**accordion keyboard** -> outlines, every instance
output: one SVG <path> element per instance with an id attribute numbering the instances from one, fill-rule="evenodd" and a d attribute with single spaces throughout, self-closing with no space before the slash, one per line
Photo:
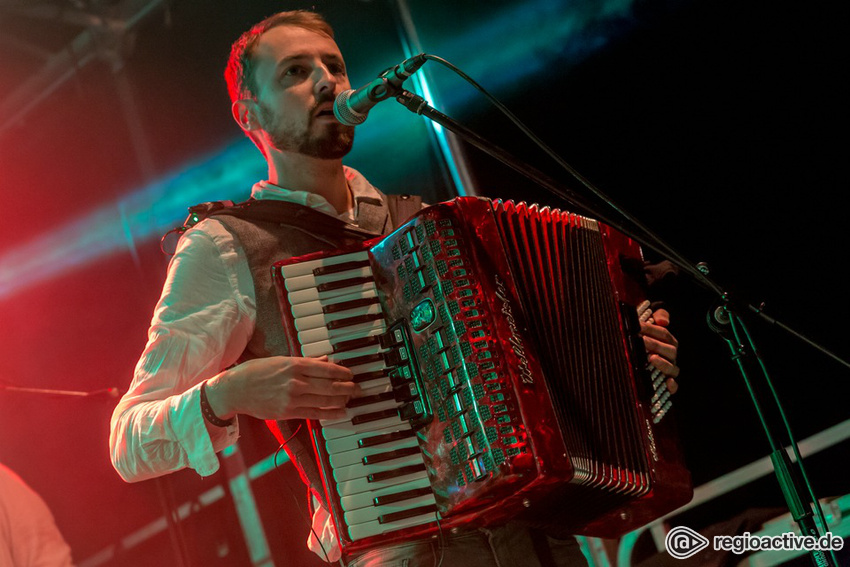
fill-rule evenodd
<path id="1" fill-rule="evenodd" d="M 434 521 L 436 505 L 417 437 L 408 420 L 400 418 L 400 410 L 410 401 L 408 393 L 395 388 L 390 376 L 397 350 L 385 347 L 387 328 L 378 299 L 376 286 L 369 267 L 368 253 L 364 251 L 285 266 L 281 271 L 302 353 L 306 357 L 328 356 L 330 361 L 350 368 L 361 389 L 360 394 L 349 402 L 345 418 L 321 421 L 321 434 L 350 539 L 356 540 Z"/>

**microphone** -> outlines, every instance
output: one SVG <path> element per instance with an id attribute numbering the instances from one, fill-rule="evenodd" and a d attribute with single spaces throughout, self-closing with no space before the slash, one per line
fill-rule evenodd
<path id="1" fill-rule="evenodd" d="M 397 65 L 381 73 L 378 77 L 367 84 L 355 90 L 351 89 L 344 91 L 336 97 L 333 108 L 334 114 L 338 121 L 347 126 L 357 126 L 366 120 L 368 112 L 378 103 L 388 98 L 401 88 L 402 83 L 420 68 L 427 60 L 426 54 L 422 53 L 408 59 Z"/>

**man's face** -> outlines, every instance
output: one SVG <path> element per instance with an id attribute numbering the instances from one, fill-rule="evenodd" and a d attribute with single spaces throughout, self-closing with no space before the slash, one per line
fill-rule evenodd
<path id="1" fill-rule="evenodd" d="M 339 159 L 349 152 L 353 143 L 354 128 L 338 123 L 333 114 L 333 103 L 337 95 L 350 87 L 343 59 L 336 43 L 330 37 L 305 29 L 292 26 L 279 26 L 266 31 L 259 41 L 254 56 L 256 63 L 255 79 L 258 107 L 258 118 L 270 144 L 281 152 L 293 152 L 324 159 Z"/>

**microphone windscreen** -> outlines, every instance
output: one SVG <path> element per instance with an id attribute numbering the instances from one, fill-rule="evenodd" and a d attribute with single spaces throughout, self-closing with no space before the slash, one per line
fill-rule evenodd
<path id="1" fill-rule="evenodd" d="M 338 121 L 347 126 L 355 126 L 363 123 L 368 118 L 366 114 L 357 112 L 351 109 L 348 101 L 354 91 L 350 89 L 340 93 L 336 98 L 333 107 L 334 114 Z"/>

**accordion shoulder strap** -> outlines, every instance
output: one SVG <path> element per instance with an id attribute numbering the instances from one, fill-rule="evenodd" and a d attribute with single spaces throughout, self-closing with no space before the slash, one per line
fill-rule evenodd
<path id="1" fill-rule="evenodd" d="M 209 216 L 222 215 L 228 215 L 255 222 L 263 222 L 278 223 L 300 228 L 316 234 L 330 234 L 337 236 L 344 234 L 362 239 L 376 236 L 366 231 L 362 231 L 340 219 L 335 218 L 306 206 L 290 202 L 273 200 L 252 200 L 247 201 L 211 212 Z"/>
<path id="2" fill-rule="evenodd" d="M 411 217 L 423 207 L 422 200 L 420 196 L 403 194 L 404 195 L 386 195 L 386 200 L 392 224 L 393 229 L 397 228 Z"/>

